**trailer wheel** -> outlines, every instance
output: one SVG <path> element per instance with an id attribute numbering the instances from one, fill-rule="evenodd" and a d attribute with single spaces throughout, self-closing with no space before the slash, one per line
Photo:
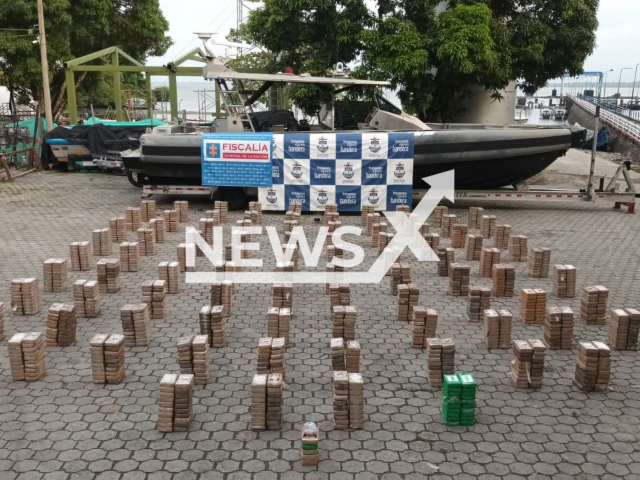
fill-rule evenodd
<path id="1" fill-rule="evenodd" d="M 245 206 L 247 198 L 245 190 L 243 188 L 231 187 L 219 187 L 216 192 L 214 196 L 215 201 L 216 200 L 229 202 L 228 203 L 229 210 L 243 210 Z"/>
<path id="2" fill-rule="evenodd" d="M 127 171 L 127 177 L 129 181 L 132 185 L 136 187 L 141 188 L 143 185 L 140 181 L 138 173 L 128 170 Z"/>

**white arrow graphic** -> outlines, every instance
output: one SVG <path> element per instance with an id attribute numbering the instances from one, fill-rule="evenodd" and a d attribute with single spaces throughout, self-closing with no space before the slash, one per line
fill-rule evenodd
<path id="1" fill-rule="evenodd" d="M 407 246 L 411 250 L 419 261 L 437 261 L 438 257 L 419 232 L 419 228 L 429 217 L 442 198 L 446 198 L 453 202 L 455 201 L 454 189 L 455 181 L 454 169 L 422 179 L 431 187 L 408 218 L 404 212 L 384 212 L 385 216 L 398 232 L 388 246 L 391 251 L 390 255 L 381 255 L 368 271 L 371 276 L 379 280 L 368 283 L 377 283 L 381 281 L 391 266 Z M 408 233 L 405 226 L 407 221 L 411 223 Z"/>

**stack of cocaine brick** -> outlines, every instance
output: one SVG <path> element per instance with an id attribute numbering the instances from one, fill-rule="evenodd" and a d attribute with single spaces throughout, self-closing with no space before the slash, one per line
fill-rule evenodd
<path id="1" fill-rule="evenodd" d="M 166 282 L 163 280 L 146 280 L 141 284 L 142 294 L 142 303 L 149 305 L 150 318 L 157 319 L 164 319 L 164 305 L 166 289 Z"/>
<path id="2" fill-rule="evenodd" d="M 29 382 L 41 380 L 44 376 L 46 371 L 45 354 L 45 339 L 41 332 L 33 332 L 29 333 L 16 333 L 7 343 L 11 374 L 14 381 L 25 381 Z"/>
<path id="3" fill-rule="evenodd" d="M 383 252 L 386 247 L 390 244 L 394 236 L 394 234 L 388 231 L 388 224 L 384 221 L 381 225 L 381 229 L 380 233 L 378 237 L 378 241 L 377 248 L 379 252 Z"/>
<path id="4" fill-rule="evenodd" d="M 141 228 L 137 230 L 137 237 L 139 248 L 140 255 L 145 256 L 151 256 L 156 254 L 156 247 L 155 234 L 153 229 L 149 228 Z"/>
<path id="5" fill-rule="evenodd" d="M 531 248 L 529 254 L 528 273 L 529 277 L 536 278 L 547 278 L 549 275 L 549 270 L 551 255 L 551 250 L 547 248 Z"/>
<path id="6" fill-rule="evenodd" d="M 479 227 L 484 238 L 493 238 L 495 233 L 496 227 L 496 215 L 482 215 L 481 219 L 481 223 Z"/>
<path id="7" fill-rule="evenodd" d="M 159 432 L 186 432 L 193 417 L 193 403 L 194 375 L 188 374 L 165 374 L 162 378 L 160 384 L 160 389 L 158 397 L 158 418 L 157 427 Z"/>
<path id="8" fill-rule="evenodd" d="M 408 321 L 413 318 L 413 310 L 419 301 L 419 289 L 416 283 L 411 283 L 407 284 L 401 284 L 397 286 L 398 314 L 398 321 Z"/>
<path id="9" fill-rule="evenodd" d="M 111 234 L 111 238 L 112 242 L 119 243 L 125 242 L 127 240 L 126 217 L 116 217 L 109 220 L 109 229 Z"/>
<path id="10" fill-rule="evenodd" d="M 338 305 L 333 307 L 331 315 L 332 323 L 333 338 L 342 338 L 347 341 L 355 339 L 355 326 L 357 318 L 357 311 L 355 307 L 347 305 L 347 306 Z"/>
<path id="11" fill-rule="evenodd" d="M 474 376 L 470 373 L 462 373 L 458 374 L 444 375 L 443 396 L 443 400 L 441 408 L 441 414 L 443 419 L 448 426 L 473 426 L 476 422 L 475 414 L 476 408 L 476 395 L 477 385 Z"/>
<path id="12" fill-rule="evenodd" d="M 215 219 L 203 217 L 199 219 L 199 225 L 200 233 L 203 238 L 207 244 L 212 245 L 214 237 L 214 227 L 218 225 L 215 224 L 217 223 Z"/>
<path id="13" fill-rule="evenodd" d="M 464 248 L 465 244 L 465 240 L 468 233 L 468 226 L 463 224 L 454 224 L 452 227 L 452 248 Z"/>
<path id="14" fill-rule="evenodd" d="M 282 375 L 278 373 L 270 374 L 255 374 L 252 383 L 251 427 L 253 430 L 280 429 L 282 421 L 283 379 Z"/>
<path id="15" fill-rule="evenodd" d="M 206 385 L 209 381 L 209 343 L 207 335 L 188 335 L 179 339 L 177 343 L 178 357 L 178 361 L 181 374 L 194 374 L 194 383 L 197 385 Z"/>
<path id="16" fill-rule="evenodd" d="M 335 221 L 339 218 L 339 214 L 337 210 L 337 205 L 333 204 L 327 204 L 326 206 L 325 204 L 324 217 L 324 223 L 326 226 L 330 222 Z"/>
<path id="17" fill-rule="evenodd" d="M 358 429 L 363 428 L 364 420 L 364 400 L 363 396 L 364 388 L 364 382 L 361 374 L 357 373 L 349 373 L 346 371 L 334 371 L 334 429 Z"/>
<path id="18" fill-rule="evenodd" d="M 220 283 L 213 283 L 210 288 L 210 305 L 219 305 L 223 307 L 223 315 L 226 317 L 230 316 L 232 308 L 232 303 L 233 283 L 227 280 Z"/>
<path id="19" fill-rule="evenodd" d="M 375 248 L 377 248 L 377 247 L 379 243 L 379 237 L 381 229 L 381 225 L 379 222 L 375 222 L 372 227 L 371 238 L 371 246 Z"/>
<path id="20" fill-rule="evenodd" d="M 511 237 L 509 247 L 510 252 L 512 260 L 517 261 L 523 261 L 527 258 L 528 252 L 528 237 L 520 235 L 516 235 Z"/>
<path id="21" fill-rule="evenodd" d="M 513 345 L 513 349 L 514 357 L 511 362 L 511 376 L 516 389 L 540 389 L 542 386 L 542 382 L 544 370 L 544 364 L 546 353 L 546 348 L 543 342 L 537 339 L 529 339 L 527 340 L 514 340 Z"/>
<path id="22" fill-rule="evenodd" d="M 605 392 L 610 380 L 610 368 L 611 360 L 609 347 L 602 342 L 595 341 L 593 342 L 580 342 L 575 372 L 574 383 L 581 391 L 590 392 L 590 391 Z"/>
<path id="23" fill-rule="evenodd" d="M 153 230 L 155 237 L 155 241 L 158 243 L 165 243 L 166 239 L 166 226 L 164 218 L 153 218 L 149 220 L 149 228 Z"/>
<path id="24" fill-rule="evenodd" d="M 140 205 L 141 215 L 141 221 L 146 223 L 153 219 L 157 218 L 157 205 L 155 200 L 142 200 Z"/>
<path id="25" fill-rule="evenodd" d="M 0 341 L 4 341 L 4 303 L 0 301 Z"/>
<path id="26" fill-rule="evenodd" d="M 545 291 L 541 289 L 521 289 L 521 308 L 520 313 L 523 320 L 526 325 L 542 325 L 545 319 L 547 304 L 547 295 Z"/>
<path id="27" fill-rule="evenodd" d="M 68 275 L 67 260 L 65 259 L 56 259 L 52 258 L 46 260 L 43 264 L 43 283 L 45 292 L 62 292 L 67 290 Z"/>
<path id="28" fill-rule="evenodd" d="M 501 251 L 497 248 L 483 248 L 480 255 L 479 271 L 480 277 L 486 277 L 490 278 L 492 276 L 493 266 L 500 263 L 501 255 Z"/>
<path id="29" fill-rule="evenodd" d="M 292 244 L 286 243 L 282 245 L 283 249 L 283 253 L 286 253 L 287 249 L 291 250 L 292 253 L 290 261 L 293 263 L 293 271 L 296 271 L 298 267 L 299 257 L 299 249 L 297 245 L 298 244 Z"/>
<path id="30" fill-rule="evenodd" d="M 319 460 L 318 446 L 319 438 L 319 431 L 317 425 L 313 422 L 306 422 L 303 426 L 302 430 L 301 453 L 301 465 L 304 467 L 317 467 Z"/>
<path id="31" fill-rule="evenodd" d="M 572 346 L 574 315 L 570 307 L 556 307 L 548 306 L 544 323 L 544 342 L 548 349 L 553 350 L 571 350 Z"/>
<path id="32" fill-rule="evenodd" d="M 278 373 L 271 373 L 268 375 L 267 382 L 266 423 L 267 429 L 282 429 L 282 417 L 283 391 L 284 379 L 282 374 Z"/>
<path id="33" fill-rule="evenodd" d="M 125 376 L 126 371 L 125 360 L 125 340 L 123 335 L 115 334 L 96 334 L 90 341 L 90 346 L 91 362 L 93 383 L 98 384 L 117 384 L 121 383 Z"/>
<path id="34" fill-rule="evenodd" d="M 293 301 L 293 283 L 283 283 L 277 282 L 273 284 L 272 291 L 272 305 L 279 308 L 286 308 L 291 309 Z"/>
<path id="35" fill-rule="evenodd" d="M 481 223 L 482 217 L 484 213 L 484 209 L 481 207 L 470 207 L 468 214 L 468 224 L 469 228 L 474 229 L 481 227 Z"/>
<path id="36" fill-rule="evenodd" d="M 348 373 L 349 389 L 349 428 L 354 429 L 361 429 L 364 425 L 364 381 L 362 375 L 359 373 Z"/>
<path id="37" fill-rule="evenodd" d="M 424 237 L 424 235 L 430 233 L 430 223 L 426 221 L 419 225 L 418 230 L 419 234 Z"/>
<path id="38" fill-rule="evenodd" d="M 399 212 L 405 212 L 407 216 L 409 216 L 411 212 L 411 209 L 409 205 L 403 205 L 405 204 L 401 205 L 396 205 L 396 211 Z"/>
<path id="39" fill-rule="evenodd" d="M 467 296 L 469 287 L 470 277 L 470 266 L 457 263 L 451 263 L 449 266 L 449 294 L 456 296 Z"/>
<path id="40" fill-rule="evenodd" d="M 269 307 L 267 314 L 267 336 L 276 338 L 280 337 L 284 338 L 287 346 L 290 344 L 290 334 L 291 312 L 290 308 Z"/>
<path id="41" fill-rule="evenodd" d="M 346 350 L 346 368 L 347 372 L 352 373 L 360 373 L 360 359 L 361 347 L 360 343 L 356 340 L 348 340 Z"/>
<path id="42" fill-rule="evenodd" d="M 349 373 L 345 371 L 333 371 L 333 393 L 334 427 L 336 429 L 349 429 Z"/>
<path id="43" fill-rule="evenodd" d="M 187 223 L 189 220 L 189 202 L 187 201 L 176 200 L 174 203 L 174 208 L 178 213 L 178 223 Z"/>
<path id="44" fill-rule="evenodd" d="M 268 371 L 262 371 L 258 370 L 258 373 L 279 373 L 284 377 L 286 372 L 285 359 L 285 339 L 282 337 L 268 337 L 260 339 L 259 344 L 263 346 L 263 350 L 262 354 L 264 358 L 264 349 L 266 340 L 270 340 L 270 346 L 268 351 L 269 355 L 268 362 Z M 259 367 L 264 368 L 264 359 L 263 357 L 261 366 Z"/>
<path id="45" fill-rule="evenodd" d="M 397 289 L 398 285 L 403 284 L 407 284 L 411 283 L 411 269 L 410 265 L 406 264 L 394 263 L 391 267 L 391 294 L 397 295 Z"/>
<path id="46" fill-rule="evenodd" d="M 253 377 L 251 387 L 251 400 L 252 400 L 250 412 L 251 412 L 251 430 L 263 430 L 267 429 L 266 419 L 267 399 L 267 384 L 268 374 L 257 373 Z"/>
<path id="47" fill-rule="evenodd" d="M 632 308 L 618 308 L 611 310 L 611 318 L 609 328 L 609 346 L 615 350 L 636 350 L 638 342 L 638 335 L 640 328 L 640 311 Z"/>
<path id="48" fill-rule="evenodd" d="M 562 298 L 575 298 L 576 277 L 577 269 L 572 265 L 565 265 L 559 264 L 553 266 L 553 295 Z"/>
<path id="49" fill-rule="evenodd" d="M 228 201 L 215 201 L 214 205 L 214 209 L 219 211 L 220 213 L 220 224 L 224 224 L 228 223 L 229 219 Z"/>
<path id="50" fill-rule="evenodd" d="M 264 337 L 259 339 L 258 346 L 258 351 L 256 365 L 256 373 L 262 374 L 266 374 L 270 373 L 271 346 L 273 342 L 273 337 Z"/>
<path id="51" fill-rule="evenodd" d="M 437 247 L 436 253 L 439 259 L 437 263 L 437 270 L 438 276 L 449 276 L 449 265 L 455 262 L 455 251 L 453 248 Z"/>
<path id="52" fill-rule="evenodd" d="M 342 246 L 331 245 L 327 245 L 326 250 L 326 257 L 327 263 L 332 263 L 334 258 L 342 259 L 344 255 L 344 251 Z M 340 271 L 342 271 L 343 266 L 339 266 Z"/>
<path id="53" fill-rule="evenodd" d="M 122 327 L 125 340 L 125 345 L 129 347 L 148 346 L 150 339 L 150 317 L 148 305 L 144 303 L 140 304 L 126 304 L 120 310 Z"/>
<path id="54" fill-rule="evenodd" d="M 200 334 L 208 336 L 210 346 L 215 347 L 226 347 L 226 324 L 223 312 L 224 308 L 222 305 L 209 305 L 201 308 L 199 314 Z"/>
<path id="55" fill-rule="evenodd" d="M 369 214 L 373 215 L 375 211 L 373 206 L 365 205 L 367 206 L 362 206 L 361 215 L 362 226 L 365 228 L 363 229 L 368 231 L 368 226 Z"/>
<path id="56" fill-rule="evenodd" d="M 78 280 L 73 283 L 73 293 L 75 309 L 78 317 L 85 318 L 95 318 L 101 313 L 100 296 L 100 288 L 97 281 Z"/>
<path id="57" fill-rule="evenodd" d="M 139 259 L 140 255 L 138 242 L 122 242 L 119 247 L 120 253 L 121 270 L 127 272 L 137 272 L 139 268 Z"/>
<path id="58" fill-rule="evenodd" d="M 483 236 L 479 234 L 467 234 L 466 239 L 465 245 L 464 247 L 466 251 L 466 260 L 471 261 L 478 261 L 480 260 L 483 244 Z"/>
<path id="59" fill-rule="evenodd" d="M 491 297 L 491 289 L 484 287 L 469 287 L 468 292 L 468 298 L 467 317 L 469 321 L 473 323 L 482 321 L 483 316 L 483 312 L 488 309 L 490 309 Z"/>
<path id="60" fill-rule="evenodd" d="M 440 237 L 438 233 L 424 233 L 423 237 L 429 246 L 435 251 L 439 248 L 440 242 Z"/>
<path id="61" fill-rule="evenodd" d="M 583 288 L 583 292 L 581 302 L 581 317 L 583 321 L 589 325 L 605 324 L 608 297 L 609 291 L 606 287 L 598 285 L 599 286 L 587 287 Z"/>
<path id="62" fill-rule="evenodd" d="M 179 225 L 179 214 L 178 210 L 172 209 L 168 210 L 163 210 L 163 217 L 165 224 L 166 232 L 177 232 Z"/>
<path id="63" fill-rule="evenodd" d="M 41 300 L 39 287 L 37 279 L 33 278 L 22 278 L 12 280 L 10 285 L 11 299 L 11 308 L 15 315 L 34 315 L 40 312 L 41 304 L 40 306 Z"/>
<path id="64" fill-rule="evenodd" d="M 126 226 L 128 231 L 136 232 L 140 228 L 142 220 L 141 209 L 138 207 L 127 207 L 125 214 L 126 222 Z"/>
<path id="65" fill-rule="evenodd" d="M 452 236 L 452 232 L 453 226 L 456 222 L 457 216 L 453 214 L 442 215 L 441 222 L 442 222 L 441 231 L 441 236 L 445 238 L 449 238 Z"/>
<path id="66" fill-rule="evenodd" d="M 412 348 L 426 348 L 426 339 L 435 337 L 437 328 L 438 314 L 436 310 L 424 308 L 425 307 L 416 306 L 413 310 L 412 341 Z"/>
<path id="67" fill-rule="evenodd" d="M 250 201 L 249 204 L 249 210 L 251 214 L 252 225 L 262 225 L 263 220 L 262 219 L 262 202 Z M 333 204 L 335 207 L 336 214 L 337 212 L 337 205 Z"/>
<path id="68" fill-rule="evenodd" d="M 515 266 L 508 264 L 494 264 L 492 273 L 493 285 L 492 294 L 497 297 L 511 297 L 514 295 L 515 275 Z"/>
<path id="69" fill-rule="evenodd" d="M 71 270 L 76 271 L 87 271 L 92 269 L 92 251 L 91 242 L 74 242 L 69 245 L 70 249 L 71 266 Z"/>
<path id="70" fill-rule="evenodd" d="M 442 226 L 443 220 L 443 216 L 448 214 L 449 210 L 447 206 L 436 206 L 433 212 L 434 219 L 432 223 L 433 223 L 434 227 L 439 228 L 443 227 Z"/>
<path id="71" fill-rule="evenodd" d="M 179 293 L 181 289 L 180 268 L 179 262 L 167 262 L 166 261 L 158 263 L 158 277 L 166 282 L 167 293 L 171 294 L 175 294 Z"/>
<path id="72" fill-rule="evenodd" d="M 501 250 L 506 250 L 509 246 L 510 239 L 512 230 L 510 225 L 499 224 L 495 226 L 494 243 L 494 247 Z"/>
<path id="73" fill-rule="evenodd" d="M 66 347 L 75 343 L 76 339 L 76 328 L 77 322 L 74 305 L 60 303 L 54 303 L 49 307 L 46 325 L 46 344 L 49 346 L 55 346 Z"/>
<path id="74" fill-rule="evenodd" d="M 335 371 L 341 371 L 346 370 L 346 351 L 345 342 L 342 337 L 337 337 L 330 340 L 331 353 L 332 363 L 332 369 Z"/>
<path id="75" fill-rule="evenodd" d="M 373 235 L 373 229 L 375 224 L 379 225 L 380 221 L 380 214 L 378 213 L 372 213 L 368 215 L 367 230 L 368 235 Z"/>
<path id="76" fill-rule="evenodd" d="M 121 285 L 120 273 L 121 269 L 120 259 L 101 259 L 96 263 L 97 271 L 97 279 L 100 293 L 104 294 L 109 293 L 116 293 L 120 291 Z"/>
<path id="77" fill-rule="evenodd" d="M 215 220 L 214 221 L 214 226 L 219 226 L 220 224 L 220 211 L 215 209 L 213 210 L 209 210 L 205 211 L 205 214 L 206 218 Z"/>
<path id="78" fill-rule="evenodd" d="M 285 234 L 285 242 L 289 242 L 288 241 L 291 235 L 291 233 L 295 227 L 299 226 L 299 222 L 297 219 L 291 220 L 286 219 L 283 223 L 284 230 Z M 328 235 L 327 238 L 327 242 L 329 242 L 332 236 Z M 331 224 L 329 227 L 331 228 Z"/>
<path id="79" fill-rule="evenodd" d="M 192 272 L 196 271 L 196 266 L 187 267 L 186 263 L 187 253 L 187 245 L 184 243 L 182 243 L 177 246 L 177 255 L 179 267 L 181 273 L 188 272 Z"/>
<path id="80" fill-rule="evenodd" d="M 92 234 L 93 254 L 95 256 L 106 256 L 111 255 L 112 251 L 112 241 L 110 229 L 101 229 L 93 230 Z"/>
<path id="81" fill-rule="evenodd" d="M 444 375 L 452 374 L 455 370 L 455 355 L 456 345 L 452 338 L 448 337 L 432 337 L 426 339 L 427 351 L 427 373 L 429 384 L 435 388 L 441 388 Z"/>
<path id="82" fill-rule="evenodd" d="M 488 349 L 504 349 L 509 348 L 511 341 L 511 337 L 513 318 L 512 314 L 507 310 L 502 310 L 488 309 L 484 311 L 484 324 L 485 342 Z"/>

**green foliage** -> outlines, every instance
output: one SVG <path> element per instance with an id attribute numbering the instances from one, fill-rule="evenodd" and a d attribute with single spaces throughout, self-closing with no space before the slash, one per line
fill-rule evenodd
<path id="1" fill-rule="evenodd" d="M 172 43 L 166 34 L 168 24 L 159 7 L 159 0 L 45 0 L 44 5 L 45 23 L 53 108 L 56 116 L 60 114 L 66 102 L 64 82 L 64 62 L 112 46 L 117 46 L 138 60 L 143 62 L 148 55 L 162 55 Z M 18 36 L 28 33 L 4 30 L 0 37 L 0 69 L 4 74 L 0 79 L 1 85 L 12 86 L 22 103 L 29 103 L 32 99 L 39 102 L 42 98 L 41 71 L 38 44 L 34 44 L 38 27 L 32 36 Z M 0 29 L 28 29 L 37 24 L 37 9 L 36 0 L 0 1 Z M 106 100 L 98 97 L 97 93 L 104 92 L 108 76 L 97 73 L 75 75 L 78 86 L 78 99 L 93 98 L 98 103 Z"/>
<path id="2" fill-rule="evenodd" d="M 358 64 L 353 74 L 359 77 L 391 80 L 405 109 L 431 121 L 449 121 L 455 117 L 471 86 L 481 85 L 492 91 L 495 99 L 500 100 L 500 90 L 515 80 L 527 91 L 534 91 L 544 86 L 549 79 L 582 72 L 584 59 L 594 50 L 598 0 L 450 0 L 447 10 L 442 11 L 440 0 L 378 0 L 374 11 L 368 11 L 364 0 L 265 0 L 264 5 L 251 13 L 242 35 L 247 40 L 262 46 L 275 55 L 270 67 L 276 72 L 288 64 L 298 71 L 321 75 L 328 71 L 339 61 Z M 325 96 L 321 88 L 297 87 L 291 98 L 307 112 L 316 112 Z"/>
<path id="3" fill-rule="evenodd" d="M 157 87 L 152 90 L 152 96 L 155 102 L 165 102 L 169 101 L 170 97 L 170 92 L 169 87 L 165 86 L 159 86 L 161 87 Z"/>

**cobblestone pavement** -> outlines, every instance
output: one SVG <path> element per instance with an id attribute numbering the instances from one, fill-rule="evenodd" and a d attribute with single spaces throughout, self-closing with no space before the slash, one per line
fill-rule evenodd
<path id="1" fill-rule="evenodd" d="M 363 343 L 362 366 L 365 379 L 365 429 L 356 431 L 333 431 L 328 302 L 323 285 L 295 286 L 291 347 L 286 352 L 287 369 L 283 431 L 254 432 L 249 429 L 250 382 L 255 366 L 258 338 L 266 333 L 266 310 L 270 303 L 270 285 L 243 285 L 236 288 L 233 314 L 228 323 L 228 347 L 212 350 L 213 382 L 195 390 L 195 417 L 188 433 L 161 434 L 155 431 L 157 386 L 162 373 L 177 371 L 176 340 L 182 335 L 198 331 L 198 309 L 208 301 L 207 286 L 186 286 L 180 294 L 167 296 L 166 320 L 153 321 L 150 347 L 126 349 L 127 376 L 121 385 L 92 385 L 88 341 L 94 333 L 120 332 L 119 307 L 140 298 L 140 282 L 156 275 L 157 262 L 176 259 L 176 244 L 185 240 L 182 233 L 171 233 L 155 257 L 142 257 L 139 273 L 123 273 L 123 289 L 117 294 L 103 295 L 100 318 L 79 320 L 76 346 L 47 348 L 47 377 L 36 383 L 12 382 L 5 340 L 18 331 L 43 331 L 47 307 L 55 301 L 72 302 L 72 293 L 43 293 L 42 313 L 28 318 L 5 312 L 5 339 L 0 348 L 0 479 L 123 479 L 260 478 L 358 479 L 437 478 L 640 478 L 640 364 L 638 352 L 613 352 L 611 389 L 605 393 L 581 394 L 572 384 L 577 340 L 605 339 L 607 327 L 576 322 L 573 352 L 549 351 L 542 390 L 516 393 L 508 375 L 511 351 L 485 349 L 481 324 L 469 324 L 465 317 L 466 299 L 447 296 L 447 281 L 435 275 L 435 263 L 420 264 L 404 255 L 421 290 L 420 304 L 439 310 L 438 333 L 454 335 L 457 343 L 456 363 L 459 371 L 474 371 L 479 384 L 477 425 L 473 427 L 446 427 L 438 414 L 442 392 L 429 388 L 425 376 L 426 353 L 410 348 L 409 325 L 396 321 L 396 303 L 388 284 L 352 286 L 352 301 L 358 309 L 357 337 Z M 107 226 L 108 219 L 139 203 L 139 192 L 123 178 L 105 175 L 48 173 L 25 176 L 12 185 L 0 184 L 0 300 L 9 305 L 9 280 L 26 276 L 41 276 L 43 259 L 68 256 L 69 242 L 90 240 L 90 230 Z M 530 246 L 552 247 L 552 263 L 571 263 L 578 267 L 578 287 L 602 283 L 611 289 L 610 306 L 639 307 L 640 250 L 638 217 L 611 210 L 610 206 L 578 205 L 572 207 L 526 203 L 485 209 L 530 239 Z M 300 432 L 303 421 L 319 422 L 321 462 L 317 470 L 300 467 Z M 519 317 L 519 298 L 495 299 L 492 306 L 510 309 L 515 315 L 513 337 L 542 337 L 541 327 L 525 327 Z M 516 291 L 525 287 L 551 289 L 551 279 L 528 279 L 525 262 L 517 265 Z M 190 199 L 192 225 L 211 204 L 207 199 Z M 479 278 L 477 262 L 473 262 L 471 284 L 489 286 L 491 279 Z M 579 309 L 579 299 L 561 300 L 551 297 L 550 303 Z M 91 272 L 70 272 L 70 280 L 96 277 L 95 267 Z M 303 216 L 307 233 L 318 230 L 312 215 Z M 282 225 L 283 215 L 266 214 L 264 223 Z M 159 210 L 170 206 L 175 198 L 159 196 Z M 454 211 L 465 222 L 468 204 L 458 205 Z M 360 225 L 360 216 L 344 216 L 343 223 Z M 363 236 L 361 243 L 368 246 L 371 239 Z"/>

